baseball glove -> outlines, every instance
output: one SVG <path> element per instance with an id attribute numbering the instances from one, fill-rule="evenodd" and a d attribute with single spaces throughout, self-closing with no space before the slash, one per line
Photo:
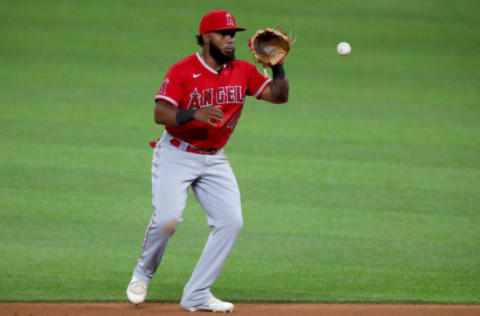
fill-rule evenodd
<path id="1" fill-rule="evenodd" d="M 258 63 L 262 63 L 264 67 L 271 67 L 283 62 L 285 56 L 289 53 L 292 40 L 291 35 L 287 36 L 286 32 L 279 27 L 280 31 L 270 28 L 261 29 L 256 32 L 252 38 L 248 40 L 249 47 L 252 52 L 254 60 Z"/>

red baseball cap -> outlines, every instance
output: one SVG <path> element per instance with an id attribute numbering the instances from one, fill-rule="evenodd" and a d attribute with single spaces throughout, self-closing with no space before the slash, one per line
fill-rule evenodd
<path id="1" fill-rule="evenodd" d="M 208 12 L 202 19 L 200 23 L 199 30 L 199 34 L 205 34 L 213 31 L 228 30 L 245 31 L 245 28 L 237 27 L 235 19 L 232 14 L 227 11 L 221 10 L 213 10 L 215 11 Z"/>

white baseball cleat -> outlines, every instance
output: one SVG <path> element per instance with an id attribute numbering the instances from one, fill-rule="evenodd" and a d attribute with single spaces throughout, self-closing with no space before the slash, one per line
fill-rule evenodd
<path id="1" fill-rule="evenodd" d="M 197 311 L 201 311 L 222 312 L 233 312 L 235 306 L 231 303 L 222 301 L 215 297 L 212 297 L 211 299 L 204 303 L 198 306 L 189 308 L 183 308 L 192 312 Z"/>
<path id="2" fill-rule="evenodd" d="M 130 302 L 136 305 L 144 302 L 146 298 L 147 290 L 147 285 L 145 282 L 138 280 L 132 280 L 129 284 L 127 288 L 127 297 Z"/>

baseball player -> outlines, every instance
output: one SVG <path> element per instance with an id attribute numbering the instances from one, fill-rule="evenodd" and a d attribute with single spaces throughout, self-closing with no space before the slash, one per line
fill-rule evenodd
<path id="1" fill-rule="evenodd" d="M 188 282 L 185 286 L 180 304 L 183 309 L 197 311 L 232 312 L 235 306 L 231 303 L 222 301 L 213 296 L 210 289 L 217 278 L 237 238 L 243 224 L 239 188 L 229 162 L 222 150 L 236 126 L 247 96 L 252 96 L 274 103 L 287 103 L 289 87 L 282 62 L 272 67 L 273 80 L 259 72 L 253 64 L 234 59 L 236 32 L 246 30 L 237 26 L 234 16 L 226 11 L 216 10 L 208 13 L 201 20 L 196 42 L 202 47 L 201 51 L 187 57 L 174 64 L 168 71 L 155 98 L 156 105 L 154 113 L 155 123 L 165 125 L 163 136 L 155 145 L 152 164 L 152 188 L 154 213 L 146 230 L 142 251 L 127 289 L 127 297 L 134 304 L 142 303 L 146 299 L 147 286 L 161 261 L 169 239 L 181 221 L 186 202 L 188 188 L 192 187 L 194 194 L 206 213 L 208 223 L 212 230 L 199 260 Z"/>

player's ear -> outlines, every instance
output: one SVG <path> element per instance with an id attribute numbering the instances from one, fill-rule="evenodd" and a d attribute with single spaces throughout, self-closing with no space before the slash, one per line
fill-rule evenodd
<path id="1" fill-rule="evenodd" d="M 208 34 L 203 34 L 201 35 L 203 39 L 203 41 L 205 44 L 209 44 L 210 40 L 210 33 L 206 33 Z"/>

